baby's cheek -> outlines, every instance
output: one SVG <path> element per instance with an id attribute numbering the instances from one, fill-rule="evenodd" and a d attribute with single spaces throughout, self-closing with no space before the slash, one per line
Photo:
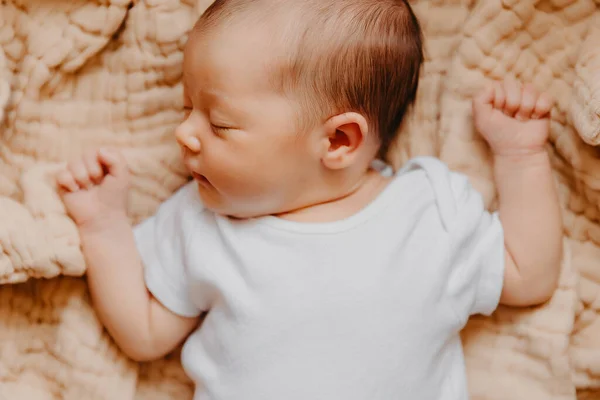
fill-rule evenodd
<path id="1" fill-rule="evenodd" d="M 236 151 L 221 151 L 218 147 L 213 147 L 211 152 L 203 155 L 205 166 L 211 170 L 214 178 L 219 181 L 222 190 L 227 192 L 227 197 L 243 200 L 250 198 L 261 202 L 268 198 L 277 197 L 283 186 L 287 186 L 286 179 L 290 172 L 289 163 L 282 154 L 265 154 L 260 151 L 251 151 L 254 149 L 236 149 Z"/>
<path id="2" fill-rule="evenodd" d="M 238 201 L 244 203 L 251 202 L 258 206 L 264 207 L 273 204 L 277 203 L 277 199 L 281 197 L 280 192 L 283 188 L 281 183 L 274 179 L 273 180 L 272 171 L 255 168 L 244 171 L 246 173 L 240 173 L 234 176 L 229 183 L 231 191 L 228 193 Z"/>

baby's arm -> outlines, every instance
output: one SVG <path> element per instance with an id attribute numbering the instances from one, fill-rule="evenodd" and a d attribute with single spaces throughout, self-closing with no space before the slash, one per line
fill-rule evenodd
<path id="1" fill-rule="evenodd" d="M 70 214 L 78 226 L 82 243 L 82 248 L 88 265 L 87 276 L 93 302 L 99 318 L 120 348 L 132 359 L 142 361 L 158 358 L 174 349 L 197 325 L 198 319 L 178 316 L 165 308 L 151 295 L 145 286 L 142 263 L 137 250 L 132 227 L 126 215 L 126 198 L 128 186 L 128 174 L 125 162 L 120 155 L 101 152 L 87 155 L 80 161 L 73 163 L 56 178 L 63 191 L 63 199 Z"/>
<path id="2" fill-rule="evenodd" d="M 561 215 L 548 155 L 543 153 L 519 157 L 511 157 L 495 156 L 494 162 L 496 183 L 499 195 L 499 215 L 505 232 L 506 262 L 505 281 L 500 302 L 507 305 L 524 306 L 537 304 L 548 300 L 556 288 L 559 274 L 562 251 L 562 226 Z"/>
<path id="3" fill-rule="evenodd" d="M 115 341 L 128 356 L 137 361 L 145 361 L 161 357 L 175 348 L 191 331 L 197 325 L 197 318 L 187 318 L 176 315 L 162 306 L 148 291 L 144 282 L 142 264 L 135 245 L 132 228 L 126 218 L 117 218 L 98 228 L 91 227 L 80 229 L 83 250 L 88 263 L 88 283 L 95 308 L 100 319 Z"/>
<path id="4" fill-rule="evenodd" d="M 539 304 L 549 299 L 557 286 L 562 254 L 562 227 L 561 212 L 549 157 L 545 147 L 549 130 L 549 114 L 552 107 L 552 100 L 545 94 L 539 95 L 531 85 L 526 85 L 522 88 L 516 82 L 508 80 L 502 85 L 498 84 L 484 92 L 474 103 L 475 124 L 491 147 L 493 155 L 495 179 L 499 198 L 499 215 L 505 234 L 506 262 L 501 304 L 517 306 L 525 306 Z"/>

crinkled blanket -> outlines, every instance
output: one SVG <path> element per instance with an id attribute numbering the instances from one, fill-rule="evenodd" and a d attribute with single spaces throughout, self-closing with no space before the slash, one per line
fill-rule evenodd
<path id="1" fill-rule="evenodd" d="M 87 148 L 106 144 L 123 148 L 135 179 L 129 202 L 132 221 L 137 222 L 147 217 L 187 179 L 171 132 L 182 116 L 181 79 L 182 47 L 189 29 L 211 0 L 0 0 L 0 281 L 0 399 L 31 400 L 62 399 L 191 399 L 192 387 L 182 371 L 176 354 L 154 363 L 139 365 L 127 360 L 103 330 L 91 308 L 83 277 L 85 269 L 76 228 L 66 215 L 50 176 L 62 163 Z M 559 287 L 551 301 L 544 306 L 522 310 L 501 308 L 490 318 L 474 317 L 463 332 L 471 396 L 477 400 L 556 400 L 600 398 L 593 389 L 600 387 L 600 222 L 600 153 L 595 146 L 600 143 L 600 0 L 414 0 L 426 37 L 427 56 L 418 101 L 392 153 L 391 162 L 397 167 L 415 155 L 435 155 L 470 177 L 493 211 L 495 195 L 487 149 L 471 128 L 470 98 L 488 79 L 501 79 L 510 74 L 550 92 L 559 100 L 552 114 L 551 153 L 564 212 L 565 227 L 563 268 Z"/>

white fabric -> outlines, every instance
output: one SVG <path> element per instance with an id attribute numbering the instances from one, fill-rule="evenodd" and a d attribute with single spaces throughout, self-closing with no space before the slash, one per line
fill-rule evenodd
<path id="1" fill-rule="evenodd" d="M 175 313 L 189 317 L 207 312 L 203 325 L 186 340 L 181 360 L 187 372 L 197 384 L 194 400 L 390 400 L 394 399 L 445 400 L 468 399 L 462 349 L 458 333 L 472 313 L 490 314 L 497 306 L 503 282 L 504 262 L 503 231 L 497 215 L 486 212 L 481 198 L 464 176 L 449 171 L 440 161 L 432 158 L 417 158 L 400 171 L 372 203 L 349 219 L 331 223 L 300 223 L 269 217 L 240 221 L 218 216 L 202 207 L 195 183 L 188 184 L 161 206 L 156 215 L 135 228 L 136 236 L 144 264 L 147 286 L 154 296 Z"/>

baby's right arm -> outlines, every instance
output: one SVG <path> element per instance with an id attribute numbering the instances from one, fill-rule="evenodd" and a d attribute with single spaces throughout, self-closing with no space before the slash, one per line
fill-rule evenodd
<path id="1" fill-rule="evenodd" d="M 144 361 L 159 358 L 174 349 L 197 326 L 198 318 L 187 318 L 174 314 L 159 303 L 148 291 L 145 284 L 141 259 L 136 247 L 133 230 L 126 214 L 126 202 L 129 179 L 125 161 L 119 154 L 102 151 L 84 156 L 82 160 L 72 163 L 58 175 L 57 181 L 63 192 L 63 200 L 68 211 L 78 227 L 87 264 L 87 276 L 92 299 L 99 318 L 120 348 L 131 358 L 137 361 Z"/>

